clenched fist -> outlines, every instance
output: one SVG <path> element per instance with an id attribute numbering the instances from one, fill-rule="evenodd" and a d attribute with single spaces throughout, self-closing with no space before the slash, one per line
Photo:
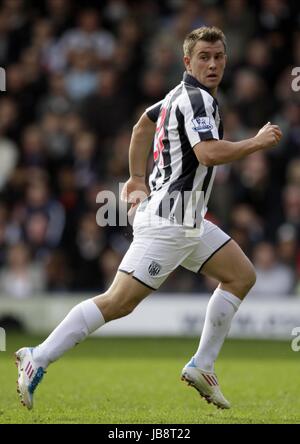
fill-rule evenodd
<path id="1" fill-rule="evenodd" d="M 275 146 L 280 140 L 282 136 L 282 133 L 278 125 L 273 125 L 269 122 L 261 128 L 255 137 L 256 138 L 258 139 L 262 149 L 266 149 Z"/>

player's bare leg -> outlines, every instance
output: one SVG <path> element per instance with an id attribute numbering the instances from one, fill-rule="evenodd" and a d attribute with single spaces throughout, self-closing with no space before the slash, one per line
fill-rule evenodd
<path id="1" fill-rule="evenodd" d="M 198 349 L 191 361 L 184 368 L 182 374 L 182 378 L 191 385 L 195 387 L 206 400 L 213 403 L 220 408 L 229 408 L 230 404 L 221 393 L 218 381 L 214 372 L 214 363 L 220 351 L 224 341 L 229 331 L 233 317 L 238 309 L 241 302 L 255 282 L 255 273 L 252 264 L 235 242 L 231 240 L 208 260 L 200 272 L 221 282 L 210 299 L 207 309 L 205 321 Z"/>
<path id="2" fill-rule="evenodd" d="M 243 300 L 252 287 L 255 283 L 256 279 L 255 271 L 253 265 L 235 241 L 231 240 L 207 261 L 201 270 L 201 273 L 215 279 L 220 282 L 219 288 L 233 294 L 240 299 Z"/>
<path id="3" fill-rule="evenodd" d="M 118 271 L 112 284 L 108 291 L 101 295 L 95 297 L 93 300 L 101 312 L 106 322 L 123 317 L 131 313 L 140 302 L 153 291 L 139 282 L 130 274 Z"/>
<path id="4" fill-rule="evenodd" d="M 57 327 L 42 344 L 34 348 L 24 347 L 16 352 L 16 362 L 18 369 L 18 379 L 17 384 L 22 404 L 27 406 L 28 410 L 33 407 L 33 395 L 37 386 L 41 381 L 46 369 L 50 363 L 56 361 L 66 352 L 82 341 L 106 322 L 125 316 L 133 311 L 136 306 L 147 296 L 151 293 L 151 290 L 135 279 L 130 275 L 118 271 L 111 287 L 103 294 L 91 299 L 82 302 L 73 308 Z"/>

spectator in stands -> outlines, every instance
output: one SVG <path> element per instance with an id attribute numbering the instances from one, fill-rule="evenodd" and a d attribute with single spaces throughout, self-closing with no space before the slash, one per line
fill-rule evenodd
<path id="1" fill-rule="evenodd" d="M 121 81 L 116 70 L 111 66 L 100 71 L 98 81 L 98 88 L 96 92 L 85 99 L 81 105 L 81 115 L 86 125 L 89 129 L 97 134 L 99 140 L 103 143 L 114 138 L 128 120 L 131 108 L 130 91 L 123 91 Z"/>
<path id="2" fill-rule="evenodd" d="M 10 47 L 9 28 L 9 24 L 7 19 L 7 15 L 4 10 L 1 10 L 0 13 L 0 65 L 4 67 L 6 63 L 9 58 L 10 54 Z"/>
<path id="3" fill-rule="evenodd" d="M 61 113 L 46 112 L 43 116 L 40 122 L 40 127 L 42 131 L 45 148 L 45 154 L 48 160 L 48 168 L 50 162 L 56 166 L 60 164 L 65 162 L 70 156 L 71 146 L 71 141 L 67 134 L 65 130 L 64 124 L 64 120 L 60 114 Z"/>
<path id="4" fill-rule="evenodd" d="M 49 221 L 47 215 L 43 212 L 35 212 L 27 216 L 24 225 L 24 237 L 28 245 L 30 245 L 32 254 L 36 261 L 44 262 L 48 255 L 51 250 L 51 245 L 48 241 L 47 234 L 49 230 Z"/>
<path id="5" fill-rule="evenodd" d="M 248 7 L 247 0 L 226 0 L 225 5 L 224 27 L 223 28 L 226 36 L 228 49 L 228 56 L 233 66 L 237 66 L 244 57 L 245 49 L 253 32 L 255 21 L 253 11 Z"/>
<path id="6" fill-rule="evenodd" d="M 98 82 L 97 74 L 95 71 L 95 59 L 93 51 L 84 49 L 80 50 L 73 50 L 69 58 L 70 62 L 70 67 L 65 76 L 65 85 L 68 96 L 75 102 L 81 100 L 95 92 Z"/>
<path id="7" fill-rule="evenodd" d="M 83 189 L 89 187 L 93 183 L 94 183 L 101 170 L 101 164 L 97 158 L 96 153 L 96 139 L 94 133 L 88 132 L 87 131 L 79 133 L 75 142 L 74 151 L 74 163 L 73 165 L 76 185 L 78 189 Z"/>
<path id="8" fill-rule="evenodd" d="M 0 191 L 2 190 L 6 183 L 16 167 L 19 155 L 16 144 L 11 140 L 0 136 L 0 156 L 1 160 L 0 167 Z"/>
<path id="9" fill-rule="evenodd" d="M 26 190 L 25 202 L 24 203 L 25 221 L 33 215 L 37 214 L 43 214 L 46 221 L 47 217 L 47 224 L 45 237 L 45 241 L 47 242 L 48 246 L 53 248 L 59 245 L 62 237 L 65 224 L 65 213 L 63 207 L 56 199 L 52 197 L 47 183 L 47 179 L 44 176 L 30 180 Z"/>
<path id="10" fill-rule="evenodd" d="M 0 267 L 3 267 L 4 263 L 5 265 L 6 255 L 7 244 L 6 233 L 6 226 L 5 222 L 0 220 Z"/>
<path id="11" fill-rule="evenodd" d="M 293 269 L 297 261 L 297 257 L 300 252 L 298 239 L 297 232 L 294 226 L 290 224 L 286 223 L 279 227 L 277 234 L 277 248 L 278 258 L 281 263 L 286 265 Z"/>
<path id="12" fill-rule="evenodd" d="M 94 213 L 86 213 L 81 217 L 75 239 L 74 240 L 73 251 L 70 252 L 70 257 L 74 278 L 73 289 L 83 291 L 94 290 L 97 288 L 103 288 L 103 277 L 99 270 L 98 262 L 100 257 L 105 249 L 106 245 L 106 241 L 103 229 L 97 226 Z"/>
<path id="13" fill-rule="evenodd" d="M 43 96 L 38 106 L 38 110 L 39 116 L 45 113 L 50 112 L 61 115 L 71 112 L 73 109 L 72 102 L 68 96 L 65 85 L 65 76 L 60 73 L 54 73 L 49 75 L 48 82 L 48 90 L 47 95 Z"/>
<path id="14" fill-rule="evenodd" d="M 56 71 L 65 70 L 70 60 L 70 56 L 74 50 L 89 51 L 93 51 L 97 57 L 100 64 L 108 61 L 113 57 L 115 46 L 115 40 L 112 34 L 108 31 L 101 27 L 101 18 L 99 12 L 93 9 L 87 9 L 82 11 L 81 11 L 78 17 L 78 27 L 66 31 L 59 40 L 53 52 L 53 57 L 51 65 L 51 68 Z"/>
<path id="15" fill-rule="evenodd" d="M 250 245 L 259 242 L 263 239 L 264 230 L 263 229 L 263 219 L 260 218 L 255 211 L 255 209 L 250 205 L 242 203 L 234 206 L 231 216 L 231 225 L 233 228 L 237 228 L 245 232 L 247 238 Z"/>
<path id="16" fill-rule="evenodd" d="M 250 292 L 252 295 L 267 296 L 271 298 L 280 297 L 284 297 L 292 292 L 295 281 L 295 275 L 292 268 L 286 265 L 282 265 L 277 261 L 275 249 L 273 245 L 265 242 L 260 242 L 255 248 L 253 252 L 253 262 L 255 267 L 257 279 L 255 284 Z"/>
<path id="17" fill-rule="evenodd" d="M 237 70 L 234 80 L 234 88 L 232 94 L 234 106 L 238 112 L 243 124 L 254 129 L 258 128 L 266 124 L 272 114 L 274 108 L 272 96 L 268 92 L 266 85 L 261 77 L 252 70 L 246 69 Z"/>
<path id="18" fill-rule="evenodd" d="M 295 227 L 299 236 L 300 232 L 300 186 L 292 184 L 286 186 L 283 191 L 283 201 L 284 215 L 284 219 Z"/>
<path id="19" fill-rule="evenodd" d="M 37 50 L 41 61 L 40 62 L 41 66 L 45 71 L 49 71 L 49 59 L 53 50 L 54 42 L 55 42 L 54 37 L 54 28 L 52 22 L 48 19 L 39 19 L 33 24 L 31 43 L 32 47 Z"/>
<path id="20" fill-rule="evenodd" d="M 74 18 L 73 10 L 75 3 L 69 0 L 46 0 L 46 17 L 50 19 L 53 24 L 54 30 L 56 36 L 61 36 L 61 34 L 71 28 L 73 24 L 73 16 Z"/>
<path id="21" fill-rule="evenodd" d="M 119 265 L 122 258 L 122 255 L 118 254 L 119 253 L 111 248 L 108 248 L 104 250 L 99 258 L 99 264 L 100 272 L 103 276 L 103 284 L 105 288 L 106 288 L 111 285 L 114 278 Z"/>
<path id="22" fill-rule="evenodd" d="M 25 127 L 25 128 L 22 134 L 21 144 L 22 150 L 22 164 L 27 167 L 45 167 L 47 164 L 47 154 L 45 148 L 45 144 L 42 133 L 41 128 L 37 125 L 32 125 Z"/>
<path id="23" fill-rule="evenodd" d="M 63 119 L 63 124 L 64 130 L 67 135 L 72 141 L 76 140 L 77 135 L 82 131 L 85 129 L 85 125 L 80 115 L 72 109 L 72 110 L 65 115 Z"/>
<path id="24" fill-rule="evenodd" d="M 72 281 L 72 274 L 68 262 L 64 253 L 59 250 L 55 250 L 48 256 L 45 264 L 46 284 L 46 288 L 47 292 L 51 292 L 59 293 L 66 292 L 70 289 Z"/>
<path id="25" fill-rule="evenodd" d="M 0 106 L 0 133 L 1 135 L 13 140 L 18 140 L 21 121 L 19 113 L 19 109 L 18 105 L 15 101 L 8 97 L 4 96 L 5 97 L 1 97 Z"/>
<path id="26" fill-rule="evenodd" d="M 34 295 L 38 295 L 45 290 L 45 276 L 44 271 L 40 264 L 38 265 L 31 262 L 29 249 L 25 244 L 19 243 L 9 248 L 6 264 L 0 273 L 0 294 L 3 295 L 21 299 Z"/>
<path id="27" fill-rule="evenodd" d="M 140 90 L 141 98 L 141 102 L 152 104 L 161 100 L 161 97 L 164 97 L 166 93 L 166 78 L 163 72 L 156 68 L 154 70 L 153 68 L 145 71 L 143 74 L 141 81 Z"/>

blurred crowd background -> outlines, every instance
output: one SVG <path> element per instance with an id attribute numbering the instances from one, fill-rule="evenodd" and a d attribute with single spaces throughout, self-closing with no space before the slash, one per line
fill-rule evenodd
<path id="1" fill-rule="evenodd" d="M 284 135 L 278 147 L 267 152 L 258 152 L 239 162 L 219 167 L 207 217 L 227 231 L 251 258 L 257 271 L 257 284 L 251 292 L 273 298 L 300 294 L 300 93 L 292 90 L 292 68 L 300 65 L 300 8 L 297 1 L 271 0 L 191 0 L 120 0 L 94 1 L 46 0 L 37 2 L 26 0 L 2 0 L 0 4 L 0 66 L 6 69 L 6 92 L 0 92 L 0 294 L 18 298 L 49 292 L 56 294 L 67 291 L 99 292 L 109 285 L 120 261 L 132 240 L 131 227 L 97 227 L 95 215 L 100 206 L 96 202 L 97 193 L 102 190 L 118 191 L 118 184 L 128 179 L 128 149 L 133 125 L 145 108 L 159 100 L 183 78 L 182 43 L 187 33 L 203 24 L 219 26 L 226 34 L 228 45 L 228 64 L 219 94 L 226 139 L 234 141 L 253 136 L 268 120 L 280 125 Z M 162 291 L 210 292 L 217 283 L 180 269 L 162 286 Z"/>

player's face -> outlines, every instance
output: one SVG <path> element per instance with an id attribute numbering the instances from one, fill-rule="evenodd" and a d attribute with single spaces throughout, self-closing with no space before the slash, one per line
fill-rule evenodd
<path id="1" fill-rule="evenodd" d="M 221 40 L 213 43 L 202 41 L 198 41 L 193 50 L 191 57 L 185 56 L 184 61 L 187 71 L 197 79 L 201 84 L 215 92 L 222 79 L 226 63 L 226 56 L 224 46 Z"/>

